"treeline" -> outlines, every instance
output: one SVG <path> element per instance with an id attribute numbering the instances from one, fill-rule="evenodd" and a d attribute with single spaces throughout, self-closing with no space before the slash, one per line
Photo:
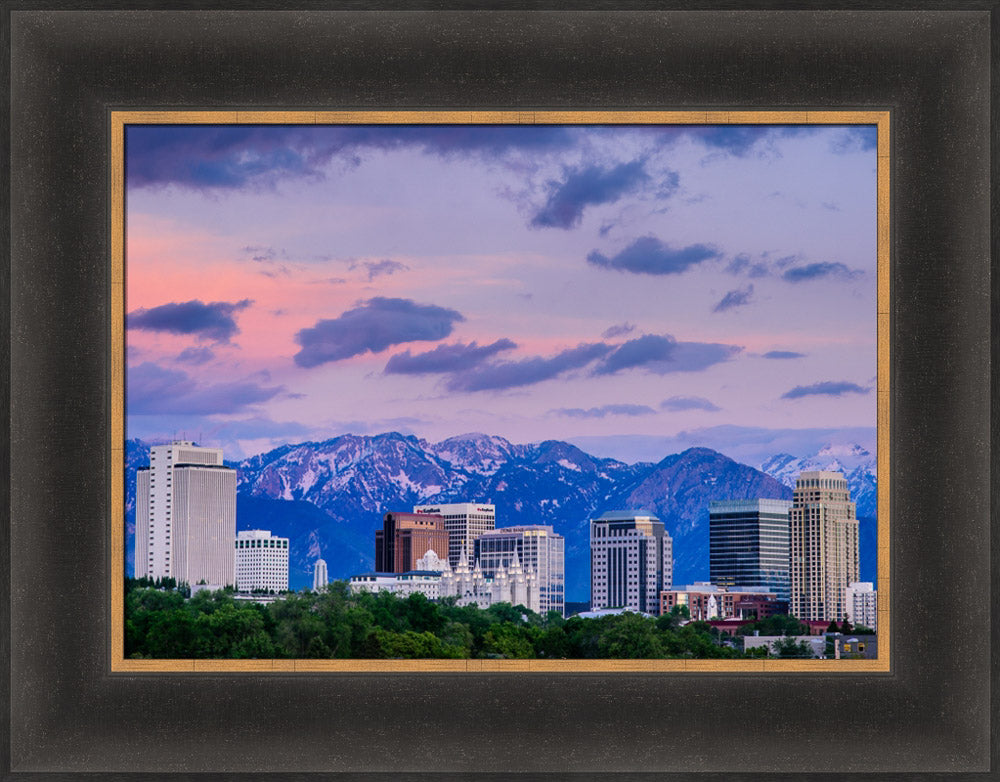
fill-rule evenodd
<path id="1" fill-rule="evenodd" d="M 231 591 L 200 591 L 188 598 L 182 585 L 152 585 L 131 579 L 126 581 L 125 656 L 133 658 L 522 658 L 571 659 L 618 658 L 646 659 L 669 658 L 740 658 L 748 655 L 730 645 L 705 622 L 686 622 L 682 611 L 655 618 L 629 613 L 590 619 L 564 618 L 552 611 L 545 618 L 520 606 L 500 603 L 485 609 L 455 606 L 453 597 L 436 603 L 417 593 L 402 599 L 388 592 L 352 594 L 346 582 L 333 582 L 326 591 L 289 593 L 268 604 L 237 600 Z M 753 656 L 766 656 L 766 650 L 757 650 Z"/>

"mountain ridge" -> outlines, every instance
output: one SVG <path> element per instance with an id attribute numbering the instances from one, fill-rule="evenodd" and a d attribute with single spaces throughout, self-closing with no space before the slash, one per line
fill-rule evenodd
<path id="1" fill-rule="evenodd" d="M 311 564 L 320 554 L 327 561 L 331 578 L 344 577 L 373 567 L 374 535 L 384 512 L 432 502 L 476 501 L 497 504 L 497 527 L 519 524 L 551 524 L 566 540 L 567 599 L 589 599 L 589 520 L 607 510 L 634 509 L 656 513 L 674 540 L 674 584 L 708 579 L 708 503 L 711 499 L 792 498 L 788 478 L 789 464 L 812 464 L 816 456 L 785 459 L 780 453 L 758 468 L 740 463 L 710 448 L 693 447 L 652 462 L 626 463 L 589 454 L 570 443 L 552 439 L 533 444 L 514 444 L 499 436 L 469 432 L 433 444 L 411 435 L 389 432 L 373 435 L 343 435 L 318 442 L 291 443 L 230 464 L 238 471 L 238 530 L 262 526 L 291 539 L 290 584 L 293 589 L 311 585 Z M 132 504 L 125 507 L 129 523 L 134 519 L 134 470 L 148 454 L 148 445 L 131 439 L 126 448 Z"/>

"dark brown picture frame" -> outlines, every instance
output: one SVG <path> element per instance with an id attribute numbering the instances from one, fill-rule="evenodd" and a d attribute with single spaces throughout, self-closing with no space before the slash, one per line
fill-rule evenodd
<path id="1" fill-rule="evenodd" d="M 0 534 L 2 646 L 10 675 L 2 680 L 1 774 L 8 779 L 62 779 L 91 771 L 104 778 L 175 778 L 196 772 L 303 779 L 331 771 L 373 779 L 467 779 L 475 775 L 628 778 L 671 772 L 714 779 L 823 778 L 817 773 L 990 778 L 996 761 L 991 692 L 998 689 L 988 619 L 998 601 L 990 546 L 991 376 L 990 188 L 997 176 L 989 110 L 996 108 L 996 5 L 987 3 L 878 10 L 725 10 L 724 4 L 693 12 L 639 3 L 627 11 L 590 7 L 482 11 L 468 6 L 353 4 L 250 10 L 155 10 L 139 5 L 113 10 L 5 2 L 5 29 L 9 34 L 9 124 L 2 129 L 9 158 L 10 293 L 9 425 L 2 456 L 11 513 Z M 890 672 L 759 675 L 639 673 L 318 674 L 112 672 L 109 596 L 111 464 L 110 337 L 111 244 L 108 112 L 152 105 L 167 108 L 514 109 L 889 110 L 893 137 L 892 300 L 892 652 Z"/>

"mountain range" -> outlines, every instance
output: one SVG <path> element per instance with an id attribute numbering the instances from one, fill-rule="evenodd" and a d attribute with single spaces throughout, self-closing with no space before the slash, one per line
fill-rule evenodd
<path id="1" fill-rule="evenodd" d="M 460 435 L 435 444 L 393 432 L 371 436 L 345 435 L 324 441 L 289 444 L 230 465 L 238 472 L 237 529 L 263 528 L 290 539 L 290 587 L 310 587 L 313 562 L 321 556 L 327 561 L 330 578 L 343 578 L 374 567 L 374 531 L 380 527 L 384 511 L 407 511 L 420 504 L 471 501 L 496 504 L 498 527 L 520 524 L 551 524 L 566 540 L 566 599 L 589 600 L 589 520 L 607 509 L 643 509 L 657 514 L 674 540 L 674 584 L 708 579 L 708 502 L 714 499 L 791 498 L 795 475 L 807 469 L 841 469 L 846 473 L 861 523 L 861 578 L 875 579 L 875 461 L 861 446 L 828 448 L 804 457 L 778 453 L 756 468 L 735 461 L 714 450 L 695 447 L 654 462 L 625 463 L 614 459 L 595 457 L 568 443 L 554 440 L 528 445 L 513 444 L 501 437 L 481 434 Z M 132 572 L 135 488 L 135 468 L 148 464 L 148 444 L 136 439 L 126 442 L 126 478 L 127 572 Z"/>

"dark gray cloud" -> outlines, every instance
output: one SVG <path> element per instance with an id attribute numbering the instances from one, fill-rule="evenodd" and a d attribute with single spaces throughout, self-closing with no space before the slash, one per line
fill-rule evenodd
<path id="1" fill-rule="evenodd" d="M 552 181 L 548 183 L 548 200 L 533 217 L 531 225 L 538 227 L 552 227 L 568 229 L 579 224 L 585 207 L 607 203 L 611 203 L 650 180 L 644 169 L 644 161 L 637 160 L 605 169 L 598 166 L 565 169 L 563 181 Z"/>
<path id="2" fill-rule="evenodd" d="M 624 336 L 634 331 L 636 327 L 628 322 L 614 325 L 605 330 L 602 334 L 602 337 L 606 339 L 612 339 L 617 337 Z"/>
<path id="3" fill-rule="evenodd" d="M 840 396 L 848 393 L 867 394 L 872 390 L 847 381 L 824 381 L 807 386 L 798 386 L 781 395 L 785 399 L 795 399 L 813 395 Z"/>
<path id="4" fill-rule="evenodd" d="M 212 302 L 207 304 L 197 300 L 180 303 L 169 303 L 148 309 L 139 309 L 127 314 L 127 328 L 165 332 L 180 335 L 194 334 L 198 339 L 219 342 L 227 342 L 240 331 L 234 319 L 234 314 L 250 306 L 252 301 L 247 299 L 237 302 Z"/>
<path id="5" fill-rule="evenodd" d="M 400 271 L 409 270 L 410 267 L 400 262 L 393 261 L 388 259 L 385 259 L 375 262 L 370 261 L 359 264 L 367 270 L 368 276 L 368 281 L 372 281 L 377 277 L 383 275 L 390 275 Z M 348 268 L 353 269 L 357 268 L 358 264 L 354 263 Z"/>
<path id="6" fill-rule="evenodd" d="M 502 351 L 518 347 L 513 341 L 505 338 L 496 341 L 489 345 L 480 346 L 475 342 L 467 344 L 458 343 L 448 345 L 442 344 L 430 351 L 413 355 L 407 350 L 390 358 L 385 367 L 386 374 L 421 374 L 457 372 L 469 369 Z"/>
<path id="7" fill-rule="evenodd" d="M 657 375 L 685 371 L 700 371 L 731 358 L 741 351 L 741 347 L 717 343 L 679 342 L 670 335 L 644 335 L 624 343 L 607 356 L 596 368 L 595 374 L 611 374 L 631 368 L 642 368 Z"/>
<path id="8" fill-rule="evenodd" d="M 175 361 L 195 365 L 200 365 L 212 360 L 215 358 L 215 354 L 210 348 L 204 347 L 190 347 L 181 352 L 177 357 Z"/>
<path id="9" fill-rule="evenodd" d="M 734 308 L 746 305 L 750 303 L 753 290 L 753 285 L 749 285 L 744 289 L 740 289 L 729 291 L 724 296 L 713 308 L 713 312 L 722 312 Z"/>
<path id="10" fill-rule="evenodd" d="M 646 236 L 638 239 L 615 256 L 610 258 L 595 250 L 587 255 L 587 263 L 605 268 L 636 273 L 658 275 L 682 273 L 690 267 L 710 259 L 718 258 L 720 254 L 715 248 L 702 244 L 695 244 L 680 248 L 672 248 L 653 236 Z"/>
<path id="11" fill-rule="evenodd" d="M 799 353 L 800 352 L 775 350 L 763 354 L 763 358 L 768 359 L 777 359 L 781 360 L 805 357 L 805 354 Z"/>
<path id="12" fill-rule="evenodd" d="M 418 304 L 409 299 L 375 297 L 333 319 L 320 320 L 312 327 L 300 330 L 294 338 L 302 349 L 293 357 L 297 365 L 304 367 L 314 367 L 327 362 L 340 360 L 368 352 L 377 353 L 393 345 L 417 341 L 436 341 L 451 335 L 454 323 L 463 321 L 464 317 L 459 312 L 434 305 Z"/>
<path id="13" fill-rule="evenodd" d="M 608 416 L 637 416 L 655 414 L 655 410 L 645 405 L 627 404 L 611 404 L 587 409 L 577 408 L 562 408 L 552 411 L 558 414 L 575 418 L 604 418 Z"/>
<path id="14" fill-rule="evenodd" d="M 662 409 L 673 411 L 700 410 L 715 412 L 721 409 L 709 400 L 701 397 L 674 396 L 662 401 L 660 405 Z"/>
<path id="15" fill-rule="evenodd" d="M 535 384 L 553 378 L 566 371 L 582 367 L 606 355 L 611 348 L 603 343 L 585 343 L 573 348 L 565 350 L 550 358 L 536 357 L 515 361 L 481 365 L 470 370 L 454 374 L 448 382 L 447 387 L 454 391 L 500 390 Z"/>
<path id="16" fill-rule="evenodd" d="M 854 279 L 864 275 L 861 270 L 852 270 L 844 264 L 839 262 L 832 263 L 823 262 L 809 264 L 804 266 L 789 268 L 781 275 L 785 281 L 794 283 L 830 277 L 842 279 Z"/>
<path id="17" fill-rule="evenodd" d="M 282 386 L 265 386 L 253 379 L 205 385 L 199 385 L 183 371 L 166 369 L 150 362 L 145 362 L 134 367 L 129 367 L 126 388 L 129 415 L 166 414 L 202 415 L 238 413 L 250 406 L 270 400 L 285 390 Z"/>

